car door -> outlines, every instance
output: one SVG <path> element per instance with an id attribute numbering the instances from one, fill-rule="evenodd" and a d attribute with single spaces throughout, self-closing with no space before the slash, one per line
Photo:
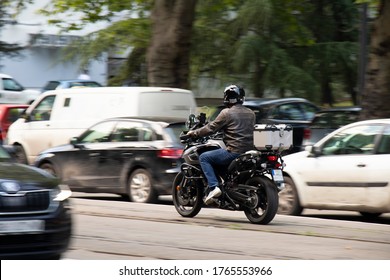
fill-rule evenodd
<path id="1" fill-rule="evenodd" d="M 98 192 L 105 188 L 109 175 L 115 167 L 110 165 L 108 159 L 108 152 L 111 148 L 110 138 L 117 122 L 113 120 L 109 121 L 101 122 L 93 126 L 83 133 L 78 139 L 74 149 L 61 159 L 62 171 L 67 179 L 67 183 L 71 185 L 73 190 L 84 190 Z M 116 182 L 111 182 L 112 186 Z"/>
<path id="2" fill-rule="evenodd" d="M 384 155 L 377 155 L 375 146 L 379 139 L 384 128 L 383 124 L 362 124 L 342 130 L 324 143 L 321 147 L 321 154 L 316 157 L 308 157 L 300 165 L 299 172 L 304 183 L 305 187 L 303 198 L 304 201 L 309 201 L 313 205 L 338 204 L 343 205 L 347 204 L 366 205 L 369 193 L 376 188 L 383 188 L 388 182 L 388 168 L 384 163 Z"/>
<path id="3" fill-rule="evenodd" d="M 132 120 L 125 120 L 121 121 L 118 121 L 111 137 L 110 147 L 105 152 L 106 157 L 104 161 L 99 161 L 99 169 L 108 169 L 104 171 L 105 177 L 101 178 L 100 185 L 106 185 L 106 188 L 119 188 L 123 182 L 121 179 L 125 180 L 127 179 L 128 171 L 135 160 L 140 163 L 145 157 L 145 155 L 150 149 L 145 141 L 145 129 L 150 130 L 143 122 Z M 109 168 L 105 168 L 108 164 Z M 151 137 L 148 143 L 152 140 Z M 122 190 L 123 193 L 126 190 Z"/>

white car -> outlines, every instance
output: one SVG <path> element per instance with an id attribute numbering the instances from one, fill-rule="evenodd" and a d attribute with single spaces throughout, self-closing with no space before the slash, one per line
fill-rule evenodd
<path id="1" fill-rule="evenodd" d="M 390 211 L 390 119 L 378 119 L 352 123 L 336 130 L 323 138 L 313 146 L 308 147 L 304 151 L 282 157 L 287 165 L 284 169 L 285 189 L 279 193 L 279 214 L 300 215 L 304 208 L 328 210 L 343 210 L 360 212 L 363 216 L 374 217 Z"/>
<path id="2" fill-rule="evenodd" d="M 40 91 L 31 89 L 26 89 L 21 85 L 15 79 L 8 75 L 0 73 L 0 103 L 7 104 L 30 104 L 40 95 Z"/>

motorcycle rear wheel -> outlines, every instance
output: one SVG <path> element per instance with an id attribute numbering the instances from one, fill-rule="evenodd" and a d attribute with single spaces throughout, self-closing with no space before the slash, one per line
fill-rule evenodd
<path id="1" fill-rule="evenodd" d="M 255 186 L 259 189 L 253 195 L 258 196 L 256 197 L 257 205 L 254 207 L 249 209 L 249 208 L 244 209 L 244 213 L 250 222 L 256 224 L 267 224 L 271 222 L 277 213 L 279 200 L 278 195 L 277 188 L 271 180 L 267 178 L 263 177 L 254 177 L 249 179 L 246 183 L 248 185 Z"/>
<path id="2" fill-rule="evenodd" d="M 186 217 L 193 217 L 197 215 L 200 211 L 202 207 L 203 203 L 202 199 L 203 195 L 203 190 L 195 186 L 184 185 L 185 179 L 184 181 L 184 176 L 181 171 L 175 178 L 172 187 L 172 192 L 173 202 L 176 210 L 181 216 Z"/>

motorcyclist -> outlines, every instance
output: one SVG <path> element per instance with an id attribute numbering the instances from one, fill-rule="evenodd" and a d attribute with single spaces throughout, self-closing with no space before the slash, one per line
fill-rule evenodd
<path id="1" fill-rule="evenodd" d="M 253 149 L 253 134 L 255 122 L 255 115 L 252 110 L 242 105 L 245 97 L 245 92 L 243 88 L 236 85 L 231 85 L 225 88 L 223 102 L 227 108 L 223 109 L 214 120 L 203 127 L 188 132 L 189 137 L 196 138 L 213 134 L 219 131 L 223 131 L 226 149 L 219 149 L 205 152 L 200 155 L 200 164 L 207 180 L 209 192 L 204 202 L 211 205 L 213 198 L 219 197 L 222 192 L 213 167 L 219 165 L 227 165 L 241 154 L 249 150 Z"/>

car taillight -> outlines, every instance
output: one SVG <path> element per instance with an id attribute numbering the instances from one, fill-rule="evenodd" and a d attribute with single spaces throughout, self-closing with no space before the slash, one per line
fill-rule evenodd
<path id="1" fill-rule="evenodd" d="M 166 148 L 165 149 L 159 150 L 157 154 L 158 157 L 162 158 L 166 158 L 177 159 L 181 157 L 183 151 L 182 149 Z"/>
<path id="2" fill-rule="evenodd" d="M 309 139 L 311 135 L 311 131 L 310 128 L 304 128 L 303 137 L 303 139 Z"/>

